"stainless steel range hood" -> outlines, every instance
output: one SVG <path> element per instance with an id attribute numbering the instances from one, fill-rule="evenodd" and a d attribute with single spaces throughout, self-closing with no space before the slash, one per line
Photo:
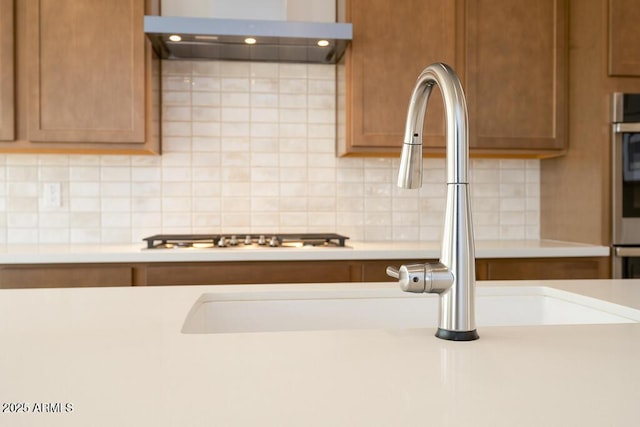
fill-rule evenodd
<path id="1" fill-rule="evenodd" d="M 334 64 L 340 59 L 352 37 L 352 25 L 348 23 L 308 22 L 263 20 L 154 16 L 145 16 L 144 25 L 145 31 L 159 55 L 165 59 L 233 60 L 256 61 L 315 63 Z M 247 44 L 247 38 L 252 38 L 255 44 Z M 180 41 L 172 41 L 170 37 L 176 39 L 180 37 Z"/>

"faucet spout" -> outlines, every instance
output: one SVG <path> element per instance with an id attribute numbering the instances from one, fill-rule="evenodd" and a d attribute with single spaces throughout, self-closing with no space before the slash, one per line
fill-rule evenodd
<path id="1" fill-rule="evenodd" d="M 390 275 L 398 278 L 402 289 L 409 292 L 427 292 L 440 294 L 440 313 L 437 337 L 457 341 L 466 341 L 479 339 L 475 323 L 475 255 L 472 225 L 468 176 L 469 151 L 468 138 L 468 120 L 465 96 L 459 79 L 453 69 L 445 64 L 437 63 L 429 66 L 419 76 L 410 99 L 398 178 L 398 186 L 404 188 L 419 188 L 422 183 L 422 133 L 424 118 L 432 88 L 436 84 L 440 89 L 444 101 L 446 121 L 446 179 L 447 191 L 440 261 L 434 264 L 416 264 L 388 270 Z"/>

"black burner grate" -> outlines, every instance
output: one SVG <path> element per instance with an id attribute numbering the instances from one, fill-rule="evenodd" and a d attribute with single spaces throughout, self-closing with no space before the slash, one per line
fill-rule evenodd
<path id="1" fill-rule="evenodd" d="M 194 248 L 203 247 L 207 248 L 218 247 L 239 247 L 251 245 L 256 245 L 269 247 L 282 246 L 286 246 L 289 244 L 299 243 L 306 246 L 323 246 L 344 247 L 346 241 L 349 237 L 333 233 L 304 233 L 300 234 L 284 233 L 247 233 L 245 234 L 238 233 L 233 234 L 158 234 L 142 239 L 147 242 L 147 249 L 180 248 Z"/>

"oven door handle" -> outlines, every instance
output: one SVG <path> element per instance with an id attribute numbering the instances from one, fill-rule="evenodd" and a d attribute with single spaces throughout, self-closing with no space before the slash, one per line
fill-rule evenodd
<path id="1" fill-rule="evenodd" d="M 640 247 L 616 247 L 615 250 L 615 255 L 619 257 L 640 257 Z"/>
<path id="2" fill-rule="evenodd" d="M 627 122 L 625 123 L 614 123 L 613 126 L 614 133 L 639 133 L 640 131 L 640 122 Z"/>

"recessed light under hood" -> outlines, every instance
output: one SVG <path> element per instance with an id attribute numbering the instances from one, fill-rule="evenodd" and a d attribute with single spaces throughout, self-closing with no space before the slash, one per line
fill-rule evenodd
<path id="1" fill-rule="evenodd" d="M 165 59 L 232 60 L 255 61 L 317 63 L 331 64 L 336 63 L 342 56 L 352 37 L 352 25 L 348 23 L 304 22 L 263 20 L 154 16 L 145 16 L 144 25 L 145 31 L 159 55 Z M 254 38 L 256 43 L 250 44 L 244 41 L 248 38 Z M 179 35 L 180 41 L 172 41 L 169 37 Z"/>

